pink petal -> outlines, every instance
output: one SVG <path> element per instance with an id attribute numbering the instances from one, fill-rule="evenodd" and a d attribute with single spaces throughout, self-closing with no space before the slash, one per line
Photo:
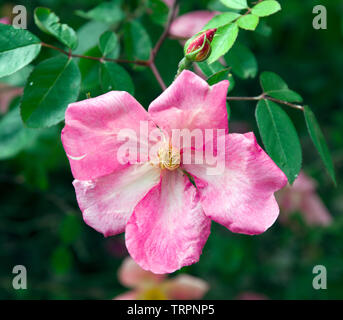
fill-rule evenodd
<path id="1" fill-rule="evenodd" d="M 196 188 L 192 185 L 187 177 L 179 170 L 169 172 L 165 171 L 160 184 L 152 189 L 140 203 L 136 207 L 126 227 L 126 244 L 129 252 L 132 257 L 143 269 L 151 271 L 155 273 L 171 273 L 185 265 L 189 265 L 198 261 L 204 245 L 210 233 L 210 221 L 203 213 L 199 200 Z"/>
<path id="2" fill-rule="evenodd" d="M 138 202 L 147 194 L 150 189 L 159 183 L 160 179 L 160 170 L 147 163 L 140 165 L 141 164 L 133 165 L 109 175 L 88 181 L 74 180 L 73 184 L 75 188 L 77 200 L 80 208 L 83 213 L 84 221 L 90 226 L 99 232 L 103 233 L 106 237 L 123 232 L 126 224 Z"/>
<path id="3" fill-rule="evenodd" d="M 123 262 L 120 268 L 118 273 L 118 277 L 120 281 L 124 286 L 131 287 L 144 287 L 148 283 L 155 283 L 159 282 L 165 278 L 164 275 L 158 275 L 151 272 L 143 269 L 131 258 L 127 257 Z"/>
<path id="4" fill-rule="evenodd" d="M 162 93 L 158 98 L 153 101 L 149 107 L 149 113 L 156 124 L 170 135 L 172 129 L 200 129 L 203 131 L 206 129 L 223 129 L 228 133 L 228 118 L 226 106 L 226 98 L 229 82 L 225 80 L 211 87 L 207 83 L 207 82 L 192 72 L 185 69 L 181 74 L 172 84 L 169 88 Z"/>
<path id="5" fill-rule="evenodd" d="M 139 295 L 139 293 L 140 292 L 132 290 L 134 291 L 129 291 L 125 293 L 119 295 L 112 299 L 115 300 L 140 300 L 138 299 Z"/>
<path id="6" fill-rule="evenodd" d="M 313 179 L 309 177 L 302 171 L 301 171 L 291 187 L 294 191 L 303 192 L 314 191 L 316 187 L 316 183 Z"/>
<path id="7" fill-rule="evenodd" d="M 330 214 L 319 197 L 314 193 L 313 193 L 303 195 L 303 197 L 300 210 L 301 210 L 308 225 L 329 226 L 332 222 L 332 218 Z"/>
<path id="8" fill-rule="evenodd" d="M 195 177 L 195 182 L 200 192 L 202 205 L 206 215 L 234 232 L 248 234 L 252 235 L 261 233 L 268 229 L 275 221 L 279 213 L 279 209 L 275 199 L 273 193 L 286 185 L 287 179 L 284 174 L 261 148 L 257 143 L 253 133 L 242 134 L 231 134 L 219 139 L 226 139 L 225 162 L 225 168 L 221 175 L 208 175 L 206 165 L 183 165 L 184 169 Z"/>
<path id="9" fill-rule="evenodd" d="M 197 300 L 202 298 L 209 289 L 208 284 L 204 281 L 198 278 L 185 274 L 181 274 L 170 280 L 165 284 L 167 293 L 169 299 L 184 300 L 193 299 Z"/>
<path id="10" fill-rule="evenodd" d="M 128 129 L 133 130 L 139 140 L 140 127 L 141 121 L 148 121 L 150 129 L 155 128 L 148 114 L 145 110 L 128 92 L 113 91 L 97 97 L 70 104 L 66 112 L 65 126 L 62 132 L 62 142 L 70 163 L 72 172 L 75 179 L 82 180 L 88 180 L 97 178 L 111 173 L 124 167 L 117 158 L 118 150 L 125 141 L 119 141 L 118 134 L 121 129 Z M 140 141 L 145 141 L 143 134 Z"/>
<path id="11" fill-rule="evenodd" d="M 202 29 L 207 23 L 210 20 L 218 13 L 214 12 L 208 11 L 202 10 L 204 11 L 194 11 L 180 16 L 174 20 L 171 26 L 170 31 L 170 35 L 174 37 L 181 38 L 190 38 L 194 35 L 202 30 Z"/>

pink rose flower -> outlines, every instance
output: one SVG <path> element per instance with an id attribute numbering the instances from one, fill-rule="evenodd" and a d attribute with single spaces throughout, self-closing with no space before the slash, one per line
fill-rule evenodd
<path id="1" fill-rule="evenodd" d="M 70 104 L 66 110 L 65 126 L 62 132 L 62 142 L 71 166 L 78 203 L 86 223 L 106 236 L 112 236 L 125 231 L 125 242 L 130 255 L 143 269 L 158 273 L 169 273 L 198 261 L 204 245 L 210 233 L 211 220 L 218 222 L 233 232 L 253 235 L 262 233 L 272 225 L 278 216 L 279 209 L 273 193 L 286 185 L 288 179 L 257 143 L 253 133 L 239 134 L 228 134 L 228 118 L 226 104 L 228 81 L 222 81 L 210 87 L 203 79 L 189 71 L 183 71 L 179 77 L 155 100 L 150 104 L 148 112 L 127 92 L 113 91 L 98 97 Z M 208 131 L 219 128 L 224 134 L 216 138 L 216 144 L 224 148 L 211 150 L 212 140 L 206 140 L 205 145 L 188 148 L 196 155 L 212 155 L 217 151 L 219 167 L 223 170 L 220 175 L 208 172 L 213 169 L 207 162 L 195 164 L 185 160 L 186 148 L 179 150 L 175 147 L 173 138 L 157 144 L 158 149 L 149 148 L 149 158 L 138 163 L 128 157 L 125 165 L 117 157 L 124 143 L 119 135 L 124 129 L 138 140 L 129 142 L 143 149 L 150 146 L 145 138 L 157 130 L 163 136 L 173 137 L 172 133 L 175 129 L 197 131 L 206 137 Z M 147 123 L 147 132 L 140 132 L 141 123 Z M 192 177 L 197 187 L 190 180 L 188 175 Z"/>
<path id="2" fill-rule="evenodd" d="M 208 290 L 208 284 L 204 281 L 198 278 L 185 274 L 179 275 L 171 279 L 167 279 L 164 275 L 158 275 L 148 271 L 146 271 L 139 267 L 132 259 L 128 257 L 124 261 L 118 272 L 118 276 L 120 283 L 127 287 L 132 288 L 132 290 L 113 298 L 116 300 L 175 300 L 201 299 Z"/>
<path id="3" fill-rule="evenodd" d="M 305 222 L 309 225 L 328 226 L 333 222 L 330 214 L 319 197 L 318 196 L 315 191 L 316 187 L 316 182 L 301 171 L 299 175 L 292 186 L 288 186 L 281 190 L 277 194 L 277 199 L 282 212 L 281 221 L 288 223 L 289 217 L 292 213 L 299 212 L 303 215 Z"/>

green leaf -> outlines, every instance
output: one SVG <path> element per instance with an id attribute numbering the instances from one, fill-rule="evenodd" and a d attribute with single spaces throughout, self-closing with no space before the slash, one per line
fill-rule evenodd
<path id="1" fill-rule="evenodd" d="M 229 69 L 224 69 L 214 74 L 207 79 L 207 81 L 209 85 L 213 85 L 223 80 L 228 80 L 230 71 Z"/>
<path id="2" fill-rule="evenodd" d="M 223 4 L 229 8 L 236 9 L 244 9 L 248 7 L 247 0 L 220 0 Z"/>
<path id="3" fill-rule="evenodd" d="M 122 67 L 115 63 L 109 62 L 104 62 L 101 66 L 101 82 L 103 90 L 106 92 L 113 90 L 122 91 L 126 91 L 133 95 L 134 93 L 134 85 L 130 76 L 126 70 Z"/>
<path id="4" fill-rule="evenodd" d="M 102 34 L 99 40 L 99 47 L 104 57 L 109 57 L 114 59 L 118 58 L 118 57 L 120 53 L 120 49 L 119 42 L 117 37 L 114 33 L 110 31 L 106 31 L 106 32 Z"/>
<path id="5" fill-rule="evenodd" d="M 31 129 L 25 127 L 20 116 L 20 110 L 18 105 L 8 112 L 0 121 L 0 160 L 8 159 L 13 157 L 23 150 L 30 147 L 33 143 L 39 134 L 39 130 Z"/>
<path id="6" fill-rule="evenodd" d="M 304 106 L 304 114 L 307 127 L 308 131 L 313 142 L 331 178 L 336 186 L 336 181 L 334 167 L 332 159 L 326 141 L 314 114 L 308 106 Z"/>
<path id="7" fill-rule="evenodd" d="M 86 19 L 89 19 L 109 24 L 113 24 L 119 22 L 124 18 L 124 14 L 121 8 L 120 7 L 120 2 L 118 1 L 113 1 L 109 2 L 103 2 L 94 8 L 87 12 L 82 11 L 78 9 L 75 13 L 80 16 Z"/>
<path id="8" fill-rule="evenodd" d="M 281 10 L 281 6 L 280 5 L 277 1 L 273 0 L 269 0 L 258 3 L 254 6 L 251 11 L 251 13 L 260 17 L 268 16 L 273 14 Z"/>
<path id="9" fill-rule="evenodd" d="M 57 56 L 41 62 L 33 71 L 28 80 L 21 103 L 21 113 L 24 123 L 29 127 L 35 128 L 52 126 L 63 120 L 66 109 L 69 103 L 76 101 L 79 93 L 81 81 L 81 76 L 78 67 L 74 61 L 65 56 Z"/>
<path id="10" fill-rule="evenodd" d="M 0 78 L 0 83 L 5 83 L 12 86 L 20 87 L 24 86 L 29 75 L 32 71 L 33 70 L 33 66 L 31 65 L 27 65 L 27 66 L 8 76 Z"/>
<path id="11" fill-rule="evenodd" d="M 87 59 L 80 59 L 78 64 L 81 74 L 82 81 L 81 86 L 81 90 L 86 92 L 93 91 L 93 89 L 101 87 L 100 86 L 99 79 L 100 69 L 100 65 L 99 61 L 95 60 Z M 101 58 L 102 54 L 98 46 L 96 46 L 83 53 L 87 56 L 97 57 Z"/>
<path id="12" fill-rule="evenodd" d="M 228 90 L 228 92 L 232 91 L 234 87 L 235 83 L 234 79 L 232 75 L 227 68 L 223 70 L 224 66 L 218 61 L 217 61 L 211 64 L 209 64 L 206 61 L 197 63 L 197 65 L 205 76 L 208 78 L 207 80 L 209 84 L 213 85 L 213 84 L 222 80 L 229 80 L 230 84 Z"/>
<path id="13" fill-rule="evenodd" d="M 224 12 L 226 13 L 219 14 L 215 16 L 204 26 L 203 30 L 211 29 L 214 28 L 218 28 L 231 22 L 235 20 L 241 16 L 241 15 L 235 12 Z"/>
<path id="14" fill-rule="evenodd" d="M 143 26 L 137 21 L 132 21 L 125 24 L 124 31 L 124 39 L 125 51 L 129 60 L 148 60 L 150 57 L 150 53 L 152 49 L 151 42 L 149 36 Z"/>
<path id="15" fill-rule="evenodd" d="M 207 61 L 202 61 L 204 62 L 198 62 L 197 64 L 206 77 L 210 77 L 214 74 L 221 71 L 224 67 L 219 61 L 215 61 L 214 63 L 210 64 L 207 63 Z"/>
<path id="16" fill-rule="evenodd" d="M 257 75 L 258 67 L 257 62 L 255 57 L 249 48 L 237 42 L 233 47 L 225 56 L 225 60 L 229 66 L 231 66 L 234 74 L 241 78 L 245 79 L 249 78 L 253 78 Z"/>
<path id="17" fill-rule="evenodd" d="M 83 53 L 97 45 L 100 37 L 108 28 L 108 25 L 100 22 L 94 21 L 89 21 L 77 30 L 77 35 L 79 40 L 79 44 L 74 53 L 79 54 L 83 54 Z"/>
<path id="18" fill-rule="evenodd" d="M 250 14 L 243 16 L 237 20 L 237 23 L 239 27 L 244 29 L 254 31 L 256 28 L 259 22 L 259 17 L 255 15 L 251 14 Z"/>
<path id="19" fill-rule="evenodd" d="M 264 92 L 271 97 L 285 101 L 292 102 L 303 102 L 302 97 L 297 93 L 289 89 L 288 86 L 282 78 L 276 74 L 272 72 L 263 72 L 260 77 L 260 82 Z"/>
<path id="20" fill-rule="evenodd" d="M 6 76 L 10 75 L 14 73 L 27 65 L 36 58 L 40 51 L 41 45 L 39 39 L 27 30 L 17 29 L 10 25 L 0 24 L 0 78 Z"/>
<path id="21" fill-rule="evenodd" d="M 150 15 L 151 20 L 155 23 L 163 26 L 167 21 L 168 16 L 169 12 L 169 9 L 165 2 L 161 0 L 148 0 L 148 8 L 151 10 L 147 13 Z"/>
<path id="22" fill-rule="evenodd" d="M 48 8 L 39 7 L 34 10 L 34 19 L 37 26 L 44 32 L 55 37 L 64 44 L 71 49 L 75 49 L 78 45 L 78 39 L 76 33 L 72 28 L 65 24 L 61 24 L 58 16 Z"/>
<path id="23" fill-rule="evenodd" d="M 258 103 L 255 115 L 262 140 L 269 155 L 286 175 L 290 184 L 292 184 L 298 175 L 301 168 L 302 160 L 302 154 L 301 147 L 297 133 L 292 122 L 286 113 L 279 105 L 267 100 L 262 100 Z"/>
<path id="24" fill-rule="evenodd" d="M 235 42 L 237 38 L 239 30 L 238 26 L 234 23 L 235 24 L 229 24 L 218 28 L 217 32 L 216 32 L 211 45 L 212 49 L 212 52 L 208 60 L 208 63 L 212 63 L 222 56 L 228 52 Z"/>

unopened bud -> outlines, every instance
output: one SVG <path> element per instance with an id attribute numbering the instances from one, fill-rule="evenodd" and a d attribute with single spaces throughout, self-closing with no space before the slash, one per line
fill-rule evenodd
<path id="1" fill-rule="evenodd" d="M 211 52 L 211 43 L 213 39 L 215 33 L 217 29 L 212 29 L 205 31 L 195 36 L 188 41 L 185 46 L 185 54 L 186 58 L 192 61 L 199 62 L 206 60 L 209 56 Z"/>

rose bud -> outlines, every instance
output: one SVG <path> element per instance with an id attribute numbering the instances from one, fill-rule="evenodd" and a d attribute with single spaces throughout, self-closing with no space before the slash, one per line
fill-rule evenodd
<path id="1" fill-rule="evenodd" d="M 217 29 L 212 29 L 202 32 L 197 35 L 196 35 L 188 41 L 187 42 L 185 46 L 185 54 L 186 58 L 192 61 L 199 62 L 206 60 L 209 56 L 211 52 L 211 43 L 213 39 L 215 33 Z"/>

